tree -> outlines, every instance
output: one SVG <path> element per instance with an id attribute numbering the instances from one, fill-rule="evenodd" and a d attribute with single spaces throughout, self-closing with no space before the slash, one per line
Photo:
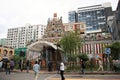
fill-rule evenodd
<path id="1" fill-rule="evenodd" d="M 72 32 L 70 32 L 66 33 L 66 35 L 60 40 L 60 44 L 63 49 L 65 52 L 66 53 L 71 55 L 75 53 L 77 50 L 79 46 L 80 48 L 81 44 L 81 39 L 80 38 L 76 33 Z"/>
<path id="2" fill-rule="evenodd" d="M 88 61 L 89 58 L 88 58 L 87 54 L 82 54 L 78 55 L 79 58 L 84 61 Z"/>
<path id="3" fill-rule="evenodd" d="M 14 55 L 13 59 L 15 63 L 15 68 L 18 68 L 18 62 L 20 61 L 21 57 L 18 55 Z"/>
<path id="4" fill-rule="evenodd" d="M 120 42 L 116 42 L 114 43 L 109 46 L 108 46 L 111 50 L 111 54 L 110 54 L 113 60 L 114 58 L 115 60 L 120 58 Z"/>
<path id="5" fill-rule="evenodd" d="M 76 33 L 72 32 L 67 32 L 69 33 L 65 33 L 67 34 L 61 39 L 59 43 L 60 43 L 61 46 L 65 53 L 65 57 L 67 61 L 68 59 L 68 64 L 70 64 L 70 67 L 74 66 L 74 64 L 76 61 L 76 55 L 78 54 L 78 50 L 80 47 L 82 43 L 81 44 L 81 39 L 80 38 Z"/>

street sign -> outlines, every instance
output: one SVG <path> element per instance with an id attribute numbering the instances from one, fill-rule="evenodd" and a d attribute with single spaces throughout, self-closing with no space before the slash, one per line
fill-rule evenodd
<path id="1" fill-rule="evenodd" d="M 110 54 L 111 53 L 111 49 L 109 48 L 105 48 L 105 54 Z"/>

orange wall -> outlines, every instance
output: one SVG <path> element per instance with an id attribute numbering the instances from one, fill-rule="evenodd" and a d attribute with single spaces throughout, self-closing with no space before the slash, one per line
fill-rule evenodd
<path id="1" fill-rule="evenodd" d="M 6 53 L 6 55 L 9 59 L 13 57 L 14 55 L 14 49 L 2 47 L 0 47 L 0 59 L 2 59 L 5 55 Z"/>

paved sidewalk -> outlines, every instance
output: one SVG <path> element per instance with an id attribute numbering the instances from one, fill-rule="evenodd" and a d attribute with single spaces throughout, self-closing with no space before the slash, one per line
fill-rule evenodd
<path id="1" fill-rule="evenodd" d="M 100 75 L 109 74 L 118 74 L 116 75 L 120 74 L 120 72 L 108 71 L 98 71 L 100 72 L 96 71 L 91 71 L 93 72 L 89 71 L 87 71 L 84 73 L 89 75 L 92 74 L 90 75 L 95 74 L 102 74 Z M 40 73 L 52 74 L 56 74 L 57 72 L 58 71 L 53 71 L 49 72 L 46 70 L 40 70 Z M 81 74 L 81 72 L 74 72 L 76 71 L 72 72 L 66 72 L 65 70 L 65 74 Z M 29 73 L 34 73 L 33 70 L 29 70 Z M 14 70 L 14 72 L 22 72 L 19 70 Z M 26 70 L 21 71 L 24 72 L 26 72 Z"/>
<path id="2" fill-rule="evenodd" d="M 91 73 L 92 72 L 87 71 L 85 75 L 81 74 L 78 72 L 65 72 L 65 80 L 120 80 L 120 73 L 116 74 L 118 73 L 109 72 L 111 71 L 107 72 L 109 71 L 105 72 L 106 71 L 102 72 L 99 72 L 95 71 Z M 15 71 L 10 74 L 12 75 L 6 75 L 5 72 L 0 72 L 0 80 L 34 80 L 33 77 L 34 79 L 34 74 L 33 70 L 30 70 L 28 74 L 25 69 L 22 73 L 20 70 L 13 70 Z M 56 71 L 49 72 L 44 70 L 41 70 L 39 75 L 38 80 L 60 80 L 60 74 L 56 74 Z"/>
<path id="3" fill-rule="evenodd" d="M 120 75 L 119 77 L 120 73 L 120 72 L 108 71 L 98 71 L 100 72 L 95 71 L 91 72 L 92 71 L 86 71 L 85 75 L 84 75 L 79 72 L 65 72 L 65 80 L 120 80 Z M 51 76 L 47 79 L 44 80 L 61 80 L 60 75 L 61 74 L 57 74 L 56 75 L 57 71 L 53 71 L 49 72 L 45 70 L 41 70 L 40 73 L 41 74 L 51 74 Z M 31 71 L 30 69 L 30 73 L 33 73 L 32 69 Z M 18 70 L 16 70 L 16 72 L 21 72 Z M 26 73 L 26 70 L 22 71 Z"/>

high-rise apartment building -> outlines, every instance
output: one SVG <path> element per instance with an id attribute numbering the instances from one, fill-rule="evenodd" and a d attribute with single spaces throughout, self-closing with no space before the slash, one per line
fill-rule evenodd
<path id="1" fill-rule="evenodd" d="M 7 44 L 7 39 L 6 38 L 2 38 L 1 40 L 0 38 L 0 45 L 2 46 L 6 46 Z"/>
<path id="2" fill-rule="evenodd" d="M 41 25 L 30 25 L 28 24 L 24 27 L 12 28 L 8 29 L 7 38 L 7 46 L 13 47 L 14 48 L 18 48 L 25 47 L 27 43 L 28 42 L 36 40 L 42 37 L 43 34 L 44 36 L 44 31 L 46 27 L 47 26 Z"/>
<path id="3" fill-rule="evenodd" d="M 106 32 L 107 30 L 107 17 L 113 14 L 112 10 L 111 5 L 110 3 L 105 3 L 100 5 L 95 5 L 91 6 L 78 8 L 77 11 L 74 12 L 74 11 L 68 13 L 69 18 L 69 22 L 75 22 L 73 21 L 78 22 L 85 22 L 86 24 L 86 34 L 88 31 L 88 33 L 96 31 L 94 32 Z"/>

